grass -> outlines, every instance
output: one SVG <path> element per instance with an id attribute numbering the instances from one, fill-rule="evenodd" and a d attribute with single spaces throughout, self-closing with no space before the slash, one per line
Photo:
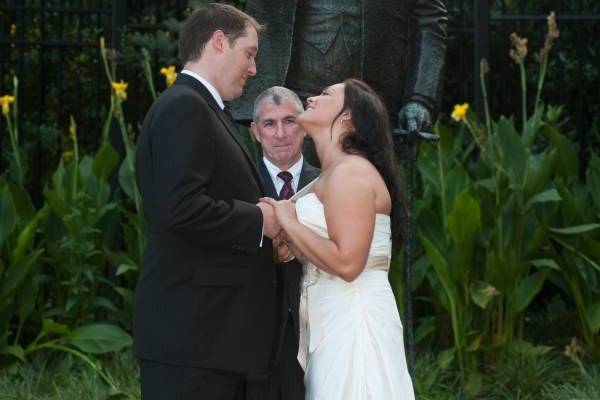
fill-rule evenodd
<path id="1" fill-rule="evenodd" d="M 434 356 L 420 353 L 417 358 L 414 383 L 417 400 L 529 400 L 540 399 L 549 400 L 600 399 L 600 364 L 579 364 L 567 358 L 556 350 L 549 353 L 532 356 L 516 353 L 509 353 L 484 368 L 481 388 L 477 394 L 469 396 L 463 389 L 456 370 L 451 365 L 444 370 L 440 369 Z M 0 400 L 78 400 L 123 399 L 127 396 L 109 396 L 108 388 L 93 371 L 78 360 L 66 355 L 53 353 L 40 353 L 27 364 L 0 369 Z M 118 388 L 132 399 L 139 399 L 139 371 L 137 362 L 129 350 L 102 359 L 102 363 L 116 381 Z"/>
<path id="2" fill-rule="evenodd" d="M 41 353 L 32 359 L 28 364 L 0 370 L 0 400 L 72 400 L 125 399 L 127 396 L 109 396 L 108 388 L 96 373 L 77 359 L 60 354 Z M 102 360 L 102 364 L 115 380 L 119 389 L 134 399 L 140 399 L 139 386 L 139 370 L 137 362 L 132 353 L 128 351 L 112 355 Z"/>

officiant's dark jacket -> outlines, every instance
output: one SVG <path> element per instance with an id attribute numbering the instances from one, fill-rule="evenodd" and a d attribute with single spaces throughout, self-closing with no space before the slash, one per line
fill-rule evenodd
<path id="1" fill-rule="evenodd" d="M 298 261 L 294 260 L 280 265 L 282 294 L 281 307 L 281 314 L 282 323 L 279 338 L 281 340 L 287 328 L 288 318 L 292 317 L 296 339 L 299 339 L 299 312 L 300 282 L 302 274 L 302 266 Z M 311 165 L 304 159 L 298 183 L 298 191 L 318 177 L 320 173 L 319 169 Z M 277 199 L 278 194 L 267 168 L 262 160 L 258 164 L 258 169 L 264 185 L 267 196 Z"/>
<path id="2" fill-rule="evenodd" d="M 279 319 L 276 313 L 276 277 L 271 241 L 265 237 L 261 248 L 262 214 L 256 204 L 263 195 L 262 183 L 251 157 L 238 136 L 237 128 L 221 109 L 206 88 L 191 76 L 180 74 L 175 83 L 155 101 L 147 115 L 137 144 L 136 175 L 148 224 L 148 242 L 138 283 L 135 291 L 133 331 L 135 353 L 140 358 L 175 365 L 208 368 L 254 374 L 266 371 L 273 356 L 276 329 Z"/>

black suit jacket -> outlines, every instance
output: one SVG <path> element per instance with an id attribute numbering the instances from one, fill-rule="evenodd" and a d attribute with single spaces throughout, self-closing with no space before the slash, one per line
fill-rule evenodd
<path id="1" fill-rule="evenodd" d="M 279 337 L 281 342 L 284 336 L 287 323 L 290 314 L 288 310 L 291 309 L 291 313 L 296 339 L 299 339 L 299 310 L 300 288 L 300 282 L 302 275 L 302 266 L 298 261 L 294 260 L 280 265 L 281 271 L 280 277 L 281 281 L 282 298 L 280 302 L 281 309 L 280 310 L 281 322 L 280 333 Z M 298 191 L 319 176 L 320 170 L 304 160 L 298 184 Z M 270 175 L 262 159 L 258 164 L 258 169 L 264 185 L 267 197 L 277 198 L 278 194 L 273 183 Z M 281 352 L 280 346 L 278 344 L 277 353 Z"/>
<path id="2" fill-rule="evenodd" d="M 175 83 L 155 101 L 145 119 L 137 146 L 136 163 L 136 177 L 143 200 L 149 235 L 140 276 L 135 292 L 133 329 L 135 353 L 141 358 L 176 365 L 210 368 L 254 374 L 264 372 L 269 366 L 278 320 L 276 312 L 276 275 L 270 239 L 265 238 L 261 248 L 262 215 L 256 204 L 264 192 L 255 166 L 233 123 L 220 108 L 206 88 L 191 76 L 180 74 Z"/>

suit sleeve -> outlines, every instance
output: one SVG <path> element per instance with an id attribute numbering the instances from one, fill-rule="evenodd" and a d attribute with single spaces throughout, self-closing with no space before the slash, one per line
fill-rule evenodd
<path id="1" fill-rule="evenodd" d="M 156 115 L 151 126 L 153 186 L 157 192 L 152 194 L 156 200 L 158 224 L 165 229 L 202 238 L 204 244 L 221 247 L 243 249 L 254 251 L 258 250 L 263 224 L 261 211 L 255 204 L 235 199 L 223 200 L 212 198 L 207 189 L 214 174 L 215 157 L 223 157 L 215 147 L 215 134 L 221 127 L 212 110 L 200 100 L 191 95 L 174 98 L 163 108 L 163 112 Z"/>
<path id="2" fill-rule="evenodd" d="M 410 35 L 409 40 L 410 46 L 409 73 L 410 79 L 407 88 L 407 97 L 409 101 L 415 101 L 424 104 L 431 112 L 435 112 L 436 106 L 436 100 L 441 90 L 446 53 L 447 27 L 447 10 L 443 0 L 412 0 L 410 4 Z"/>

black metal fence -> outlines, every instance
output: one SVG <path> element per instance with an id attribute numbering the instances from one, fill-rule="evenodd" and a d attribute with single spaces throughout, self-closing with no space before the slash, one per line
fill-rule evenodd
<path id="1" fill-rule="evenodd" d="M 24 140 L 36 149 L 30 149 L 36 160 L 60 147 L 60 133 L 65 131 L 71 114 L 78 122 L 83 145 L 94 145 L 98 139 L 107 108 L 109 90 L 100 60 L 98 41 L 103 35 L 111 47 L 119 48 L 123 33 L 131 37 L 141 33 L 153 33 L 165 28 L 165 18 L 182 19 L 189 3 L 185 0 L 56 0 L 3 0 L 0 4 L 0 96 L 12 90 L 11 75 L 17 75 L 20 80 L 19 95 L 20 125 Z M 492 70 L 490 78 L 492 109 L 495 114 L 509 114 L 518 110 L 520 88 L 515 69 L 508 58 L 509 34 L 514 31 L 530 39 L 530 54 L 543 45 L 546 15 L 552 10 L 556 11 L 562 35 L 552 56 L 545 99 L 554 104 L 565 104 L 583 152 L 600 135 L 594 132 L 599 126 L 600 97 L 598 72 L 600 68 L 600 52 L 597 48 L 597 41 L 600 36 L 600 3 L 596 0 L 537 0 L 521 1 L 499 0 L 447 0 L 450 16 L 450 36 L 445 93 L 441 110 L 447 113 L 455 103 L 479 99 L 478 67 L 481 56 L 488 58 Z M 149 102 L 142 93 L 135 101 L 127 104 L 134 119 L 141 120 Z M 126 71 L 119 74 L 134 81 L 143 79 L 137 64 L 137 72 Z M 42 172 L 45 163 L 38 161 L 35 168 Z M 0 134 L 0 146 L 7 141 L 4 134 Z M 119 68 L 126 69 L 125 59 Z M 530 70 L 536 69 L 532 61 Z"/>

